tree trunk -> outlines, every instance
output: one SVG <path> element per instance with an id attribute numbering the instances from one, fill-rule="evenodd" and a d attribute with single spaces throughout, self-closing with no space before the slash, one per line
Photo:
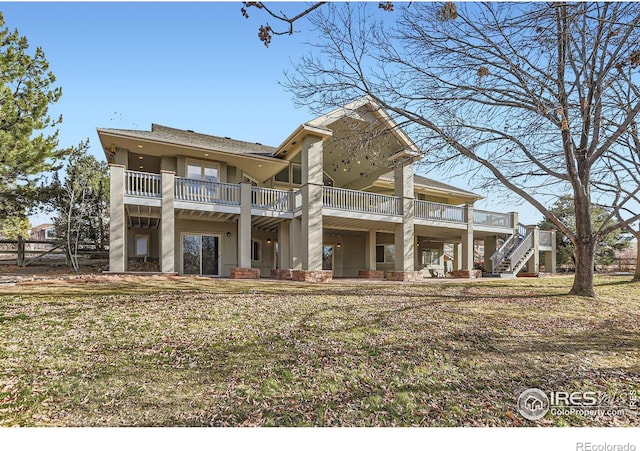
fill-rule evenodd
<path id="1" fill-rule="evenodd" d="M 573 286 L 569 294 L 579 296 L 596 297 L 593 285 L 594 279 L 594 273 L 593 269 L 594 261 L 594 242 L 579 241 L 575 246 L 576 256 L 576 271 Z"/>
<path id="2" fill-rule="evenodd" d="M 576 271 L 573 286 L 569 294 L 578 296 L 595 297 L 595 292 L 593 287 L 594 275 L 594 252 L 596 239 L 593 235 L 591 220 L 590 201 L 588 190 L 577 190 L 574 201 L 576 224 L 576 232 L 574 244 L 576 261 L 575 266 Z M 584 170 L 581 174 L 581 180 L 588 180 Z M 588 186 L 583 183 L 583 186 Z"/>

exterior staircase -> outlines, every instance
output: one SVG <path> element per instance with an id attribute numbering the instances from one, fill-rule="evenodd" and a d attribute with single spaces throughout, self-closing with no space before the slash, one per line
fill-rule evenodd
<path id="1" fill-rule="evenodd" d="M 502 278 L 515 278 L 518 273 L 535 253 L 535 249 L 533 241 L 533 232 L 528 233 L 523 225 L 519 224 L 518 233 L 510 237 L 491 257 L 493 264 L 493 273 L 498 274 Z"/>

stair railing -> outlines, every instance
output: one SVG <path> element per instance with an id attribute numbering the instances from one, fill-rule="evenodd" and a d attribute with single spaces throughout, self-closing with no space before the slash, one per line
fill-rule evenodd
<path id="1" fill-rule="evenodd" d="M 515 269 L 519 262 L 532 247 L 533 245 L 533 232 L 529 232 L 524 239 L 524 240 L 517 245 L 510 254 L 510 270 L 515 272 Z"/>
<path id="2" fill-rule="evenodd" d="M 493 264 L 493 272 L 495 273 L 497 268 L 503 261 L 509 253 L 514 246 L 518 243 L 519 239 L 517 235 L 513 235 L 507 240 L 506 240 L 500 248 L 494 252 L 490 258 Z"/>

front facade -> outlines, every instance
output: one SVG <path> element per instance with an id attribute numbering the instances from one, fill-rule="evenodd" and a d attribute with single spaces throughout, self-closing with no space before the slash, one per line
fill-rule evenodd
<path id="1" fill-rule="evenodd" d="M 469 276 L 474 268 L 474 241 L 483 240 L 485 248 L 484 271 L 513 275 L 526 265 L 529 272 L 538 272 L 541 257 L 548 272 L 555 272 L 555 255 L 551 233 L 519 225 L 517 215 L 475 210 L 472 205 L 480 198 L 476 194 L 415 175 L 412 167 L 420 157 L 419 149 L 382 109 L 364 99 L 299 126 L 278 148 L 154 125 L 150 131 L 97 129 L 111 169 L 110 272 L 141 271 L 212 276 L 293 278 L 297 280 L 325 280 L 330 277 L 387 277 L 394 280 L 414 280 L 450 272 Z"/>

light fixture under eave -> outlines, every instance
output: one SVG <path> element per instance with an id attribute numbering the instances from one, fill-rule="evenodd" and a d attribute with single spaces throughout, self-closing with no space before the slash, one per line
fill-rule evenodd
<path id="1" fill-rule="evenodd" d="M 143 165 L 141 165 L 140 164 L 139 169 L 144 169 Z"/>
<path id="2" fill-rule="evenodd" d="M 141 155 L 137 158 L 139 158 L 139 160 L 143 160 L 144 157 Z"/>
<path id="3" fill-rule="evenodd" d="M 270 246 L 271 242 L 271 239 L 269 239 L 271 238 L 267 239 L 267 244 L 269 244 Z"/>
<path id="4" fill-rule="evenodd" d="M 262 166 L 262 164 L 258 164 L 258 167 L 261 168 Z"/>
<path id="5" fill-rule="evenodd" d="M 209 156 L 209 153 L 205 153 L 204 156 L 207 157 Z"/>
<path id="6" fill-rule="evenodd" d="M 336 247 L 339 248 L 341 247 L 341 243 L 339 241 L 337 244 L 336 242 Z"/>
<path id="7" fill-rule="evenodd" d="M 231 237 L 231 232 L 227 232 L 226 235 L 228 238 Z"/>
<path id="8" fill-rule="evenodd" d="M 137 145 L 138 148 L 143 148 L 143 146 L 141 145 Z"/>

